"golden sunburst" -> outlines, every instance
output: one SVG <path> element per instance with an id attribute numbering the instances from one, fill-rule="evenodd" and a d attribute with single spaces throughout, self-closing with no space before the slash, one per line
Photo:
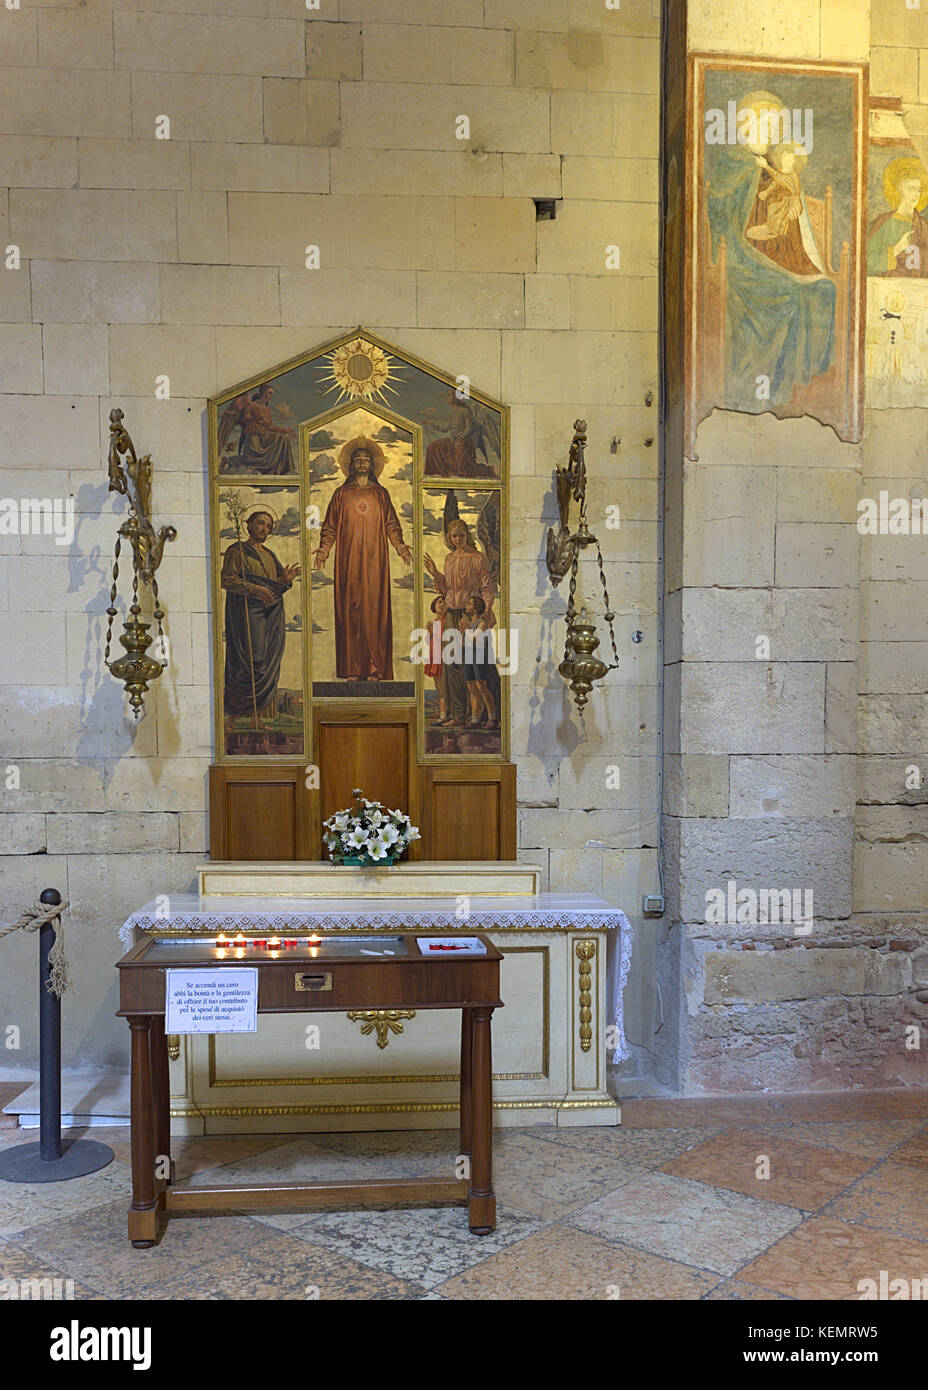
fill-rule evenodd
<path id="1" fill-rule="evenodd" d="M 386 402 L 386 393 L 398 394 L 392 382 L 402 370 L 387 353 L 362 338 L 357 338 L 338 347 L 326 356 L 327 367 L 318 368 L 331 383 L 326 389 L 326 394 L 338 391 L 337 404 L 344 399 L 380 400 Z"/>

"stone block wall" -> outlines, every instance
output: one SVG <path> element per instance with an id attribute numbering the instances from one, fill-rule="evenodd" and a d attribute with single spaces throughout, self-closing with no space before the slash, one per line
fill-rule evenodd
<path id="1" fill-rule="evenodd" d="M 77 991 L 65 1001 L 65 1066 L 124 1066 L 127 1029 L 114 1017 L 116 930 L 130 909 L 155 893 L 186 888 L 207 851 L 206 770 L 212 755 L 204 438 L 205 397 L 360 323 L 512 405 L 512 601 L 522 647 L 513 706 L 513 751 L 519 766 L 520 856 L 541 864 L 552 887 L 601 891 L 634 917 L 657 872 L 658 586 L 658 410 L 644 401 L 657 387 L 658 6 L 650 0 L 473 0 L 322 0 L 310 10 L 297 0 L 101 0 L 87 5 L 44 3 L 0 10 L 0 247 L 18 246 L 19 268 L 0 267 L 0 496 L 74 498 L 76 534 L 68 547 L 45 535 L 0 534 L 0 920 L 10 920 L 48 884 L 71 901 L 70 947 Z M 123 692 L 102 665 L 111 551 L 122 510 L 106 489 L 107 420 L 118 404 L 139 450 L 153 454 L 155 511 L 179 530 L 160 573 L 172 659 L 136 729 L 125 718 Z M 577 416 L 589 420 L 590 520 L 603 542 L 622 665 L 579 722 L 555 669 L 563 640 L 562 596 L 552 597 L 543 564 L 544 529 L 556 516 L 550 471 L 566 453 Z M 35 941 L 25 937 L 0 944 L 0 1024 L 20 1027 L 22 1047 L 1 1054 L 5 1073 L 29 1075 L 35 1064 Z M 644 1070 L 653 1027 L 653 925 L 643 924 L 626 1006 L 636 1069 Z M 556 220 L 536 221 L 535 197 L 558 199 Z M 320 246 L 321 269 L 305 269 L 306 244 Z M 605 529 L 606 507 L 618 505 L 622 527 Z M 154 397 L 159 375 L 169 377 L 170 399 Z M 607 246 L 619 247 L 619 267 L 606 269 Z M 162 116 L 170 119 L 170 139 L 155 138 Z"/>

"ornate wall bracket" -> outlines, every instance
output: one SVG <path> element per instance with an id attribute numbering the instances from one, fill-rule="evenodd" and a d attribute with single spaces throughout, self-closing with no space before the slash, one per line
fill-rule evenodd
<path id="1" fill-rule="evenodd" d="M 601 550 L 597 538 L 588 529 L 586 513 L 586 480 L 585 453 L 587 425 L 585 420 L 579 419 L 574 422 L 574 434 L 566 467 L 558 465 L 555 471 L 555 485 L 560 521 L 558 532 L 548 527 L 546 542 L 546 563 L 552 584 L 555 588 L 569 571 L 570 581 L 566 618 L 567 628 L 564 657 L 558 669 L 568 683 L 581 717 L 593 684 L 619 665 L 613 625 L 614 619 L 606 584 Z M 575 599 L 580 557 L 583 549 L 595 544 L 605 607 L 604 616 L 608 626 L 614 662 L 607 664 L 594 655 L 599 642 L 593 622 L 584 607 L 577 611 Z M 579 503 L 579 523 L 576 533 L 571 533 L 569 516 L 571 499 Z"/>
<path id="2" fill-rule="evenodd" d="M 376 1032 L 377 1048 L 384 1049 L 388 1044 L 390 1031 L 398 1035 L 404 1033 L 403 1019 L 412 1019 L 416 1016 L 414 1010 L 384 1010 L 349 1011 L 346 1016 L 353 1022 L 361 1021 L 361 1033 L 366 1036 Z"/>

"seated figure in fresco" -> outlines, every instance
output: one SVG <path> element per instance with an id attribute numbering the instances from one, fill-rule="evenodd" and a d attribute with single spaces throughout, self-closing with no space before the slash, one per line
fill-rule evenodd
<path id="1" fill-rule="evenodd" d="M 440 571 L 431 555 L 424 554 L 424 563 L 446 605 L 444 622 L 447 628 L 460 628 L 461 619 L 466 617 L 466 606 L 474 594 L 479 595 L 485 605 L 481 620 L 487 630 L 497 625 L 493 607 L 497 591 L 486 556 L 476 548 L 467 525 L 461 518 L 454 518 L 447 525 L 445 538 L 451 552 L 445 558 L 444 572 Z M 468 718 L 468 692 L 463 663 L 446 662 L 444 679 L 448 716 L 450 723 L 463 726 Z"/>
<path id="2" fill-rule="evenodd" d="M 867 276 L 892 277 L 928 277 L 928 221 L 921 211 L 928 202 L 928 173 L 917 158 L 902 157 L 891 162 L 883 172 L 883 190 L 890 209 L 876 218 L 869 227 L 867 243 Z"/>
<path id="3" fill-rule="evenodd" d="M 221 473 L 256 473 L 272 475 L 289 474 L 295 472 L 292 444 L 293 430 L 274 423 L 270 403 L 275 390 L 271 384 L 265 383 L 249 396 L 239 396 L 226 407 L 218 425 L 218 449 Z M 230 437 L 236 425 L 240 431 L 237 453 L 226 453 Z"/>
<path id="4" fill-rule="evenodd" d="M 268 507 L 256 507 L 246 518 L 247 540 L 233 543 L 224 554 L 220 582 L 225 594 L 225 643 L 224 708 L 227 728 L 232 728 L 237 717 L 250 714 L 256 726 L 277 714 L 277 693 L 285 642 L 285 620 L 283 596 L 300 574 L 300 565 L 283 566 L 275 553 L 264 544 L 277 522 Z"/>
<path id="5" fill-rule="evenodd" d="M 401 526 L 388 491 L 376 480 L 387 459 L 376 441 L 359 437 L 343 446 L 338 460 L 347 480 L 332 493 L 320 531 L 320 544 L 315 553 L 314 569 L 322 570 L 334 545 L 335 550 L 334 615 L 337 678 L 358 681 L 393 681 L 393 638 L 389 546 L 393 546 L 405 564 L 412 564 L 412 554 L 404 540 Z"/>
<path id="6" fill-rule="evenodd" d="M 755 243 L 763 243 L 757 247 L 779 264 L 800 274 L 817 276 L 823 268 L 811 259 L 803 243 L 801 224 L 803 209 L 803 194 L 797 164 L 804 154 L 794 143 L 786 142 L 775 147 L 768 157 L 756 155 L 756 162 L 762 171 L 755 206 L 764 205 L 765 216 L 762 222 L 753 221 L 744 234 Z"/>
<path id="7" fill-rule="evenodd" d="M 706 202 L 713 255 L 722 237 L 726 243 L 726 356 L 724 408 L 755 413 L 788 403 L 795 386 L 805 386 L 828 371 L 835 357 L 836 288 L 826 272 L 809 219 L 798 173 L 806 154 L 793 144 L 789 153 L 779 145 L 771 153 L 762 120 L 758 122 L 760 134 L 754 142 L 713 147 L 711 165 L 707 165 Z M 751 93 L 739 102 L 738 111 L 778 112 L 783 104 L 769 93 Z M 769 381 L 769 396 L 756 394 L 759 377 Z M 775 208 L 773 236 L 767 207 L 772 201 Z"/>

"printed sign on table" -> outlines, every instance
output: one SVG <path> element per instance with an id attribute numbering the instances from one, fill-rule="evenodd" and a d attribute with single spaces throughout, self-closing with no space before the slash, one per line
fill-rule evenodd
<path id="1" fill-rule="evenodd" d="M 258 969 L 237 967 L 233 969 L 219 967 L 215 969 L 167 969 L 166 974 L 166 1032 L 178 1034 L 255 1032 L 257 1027 Z"/>

